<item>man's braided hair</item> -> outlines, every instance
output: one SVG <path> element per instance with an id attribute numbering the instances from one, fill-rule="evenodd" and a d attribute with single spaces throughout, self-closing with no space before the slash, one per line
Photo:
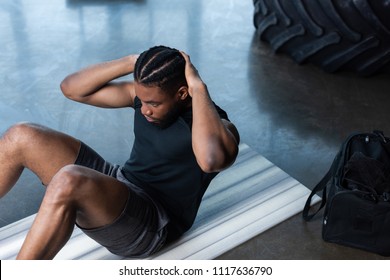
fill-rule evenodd
<path id="1" fill-rule="evenodd" d="M 176 49 L 163 46 L 157 46 L 149 49 L 140 54 L 135 65 L 134 76 L 135 81 L 145 86 L 158 86 L 165 92 L 169 94 L 175 94 L 180 87 L 187 85 L 185 75 L 185 61 L 181 53 Z"/>

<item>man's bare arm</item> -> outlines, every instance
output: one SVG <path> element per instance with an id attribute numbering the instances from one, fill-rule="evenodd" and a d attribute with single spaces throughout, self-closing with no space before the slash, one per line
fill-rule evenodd
<path id="1" fill-rule="evenodd" d="M 132 73 L 138 56 L 136 55 L 130 55 L 119 59 L 101 63 L 90 66 L 67 76 L 61 83 L 61 90 L 66 97 L 75 101 L 95 106 L 107 108 L 132 107 L 135 96 L 133 82 L 114 82 L 115 79 Z"/>
<path id="2" fill-rule="evenodd" d="M 201 79 L 196 69 L 192 64 L 188 56 L 183 53 L 186 63 L 185 73 L 188 86 L 188 92 L 192 99 L 193 120 L 192 133 L 192 141 L 193 149 L 199 165 L 206 172 L 213 172 L 220 171 L 231 165 L 234 161 L 238 153 L 239 134 L 234 124 L 226 120 L 221 119 L 209 95 L 207 87 Z"/>

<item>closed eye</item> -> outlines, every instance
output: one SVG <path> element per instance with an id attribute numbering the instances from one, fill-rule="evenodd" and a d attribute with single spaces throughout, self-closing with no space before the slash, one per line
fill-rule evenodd
<path id="1" fill-rule="evenodd" d="M 153 107 L 157 107 L 162 103 L 151 101 L 147 101 L 145 102 L 141 101 L 141 104 L 143 105 L 145 104 Z"/>
<path id="2" fill-rule="evenodd" d="M 153 107 L 157 107 L 161 104 L 160 103 L 152 102 L 147 102 L 147 104 L 152 106 Z"/>

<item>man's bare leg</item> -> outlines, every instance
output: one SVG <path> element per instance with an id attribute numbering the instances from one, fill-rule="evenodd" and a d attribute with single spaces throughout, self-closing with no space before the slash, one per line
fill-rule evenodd
<path id="1" fill-rule="evenodd" d="M 81 166 L 70 165 L 61 169 L 54 177 L 48 186 L 43 202 L 31 229 L 28 234 L 21 250 L 18 255 L 17 259 L 52 259 L 66 243 L 71 235 L 75 222 L 84 228 L 95 228 L 110 224 L 119 216 L 123 209 L 128 197 L 128 189 L 124 184 L 113 178 L 102 174 L 98 172 Z"/>
<path id="2" fill-rule="evenodd" d="M 80 145 L 79 141 L 65 134 L 35 124 L 21 123 L 9 128 L 0 139 L 0 198 L 4 196 L 15 184 L 19 178 L 24 168 L 28 168 L 37 175 L 44 184 L 47 185 L 56 172 L 65 165 L 74 163 L 77 156 Z"/>
<path id="3" fill-rule="evenodd" d="M 73 166 L 80 147 L 79 141 L 67 135 L 36 124 L 22 123 L 9 128 L 0 139 L 0 197 L 4 196 L 16 183 L 24 168 L 28 168 L 37 175 L 45 185 L 49 185 L 39 211 L 32 227 L 26 239 L 18 258 L 33 259 L 52 258 L 67 241 L 73 229 L 76 218 L 80 225 L 87 228 L 98 227 L 112 222 L 121 212 L 126 201 L 128 192 L 126 186 L 114 179 L 87 168 Z M 104 187 L 107 180 L 107 186 L 118 186 L 114 188 L 107 188 L 103 187 L 99 190 L 94 189 L 92 194 L 87 191 L 97 185 Z M 84 185 L 83 192 L 74 192 L 72 187 L 80 185 Z M 52 180 L 57 173 L 56 180 Z M 83 170 L 82 175 L 79 170 Z"/>

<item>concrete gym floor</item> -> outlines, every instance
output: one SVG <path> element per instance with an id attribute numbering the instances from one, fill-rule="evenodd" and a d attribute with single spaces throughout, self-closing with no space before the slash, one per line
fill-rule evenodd
<path id="1" fill-rule="evenodd" d="M 252 21 L 253 1 L 159 0 L 35 0 L 2 0 L 0 6 L 0 134 L 17 121 L 33 121 L 70 134 L 88 143 L 111 162 L 122 163 L 127 159 L 132 142 L 132 111 L 127 109 L 111 110 L 94 108 L 67 100 L 60 93 L 59 84 L 67 74 L 93 63 L 117 58 L 132 53 L 138 53 L 152 46 L 162 44 L 184 50 L 189 54 L 207 84 L 214 100 L 227 111 L 241 133 L 241 140 L 309 188 L 313 187 L 327 171 L 343 139 L 352 131 L 370 131 L 380 129 L 390 134 L 389 113 L 388 106 L 390 99 L 388 92 L 390 81 L 388 73 L 368 78 L 358 77 L 352 73 L 327 74 L 311 65 L 297 65 L 285 56 L 273 53 L 268 46 L 257 39 Z M 386 259 L 377 255 L 324 242 L 321 238 L 321 216 L 306 224 L 299 214 L 219 257 L 219 259 Z M 30 172 L 26 171 L 12 191 L 0 201 L 0 227 L 37 212 L 44 190 L 40 183 Z"/>

